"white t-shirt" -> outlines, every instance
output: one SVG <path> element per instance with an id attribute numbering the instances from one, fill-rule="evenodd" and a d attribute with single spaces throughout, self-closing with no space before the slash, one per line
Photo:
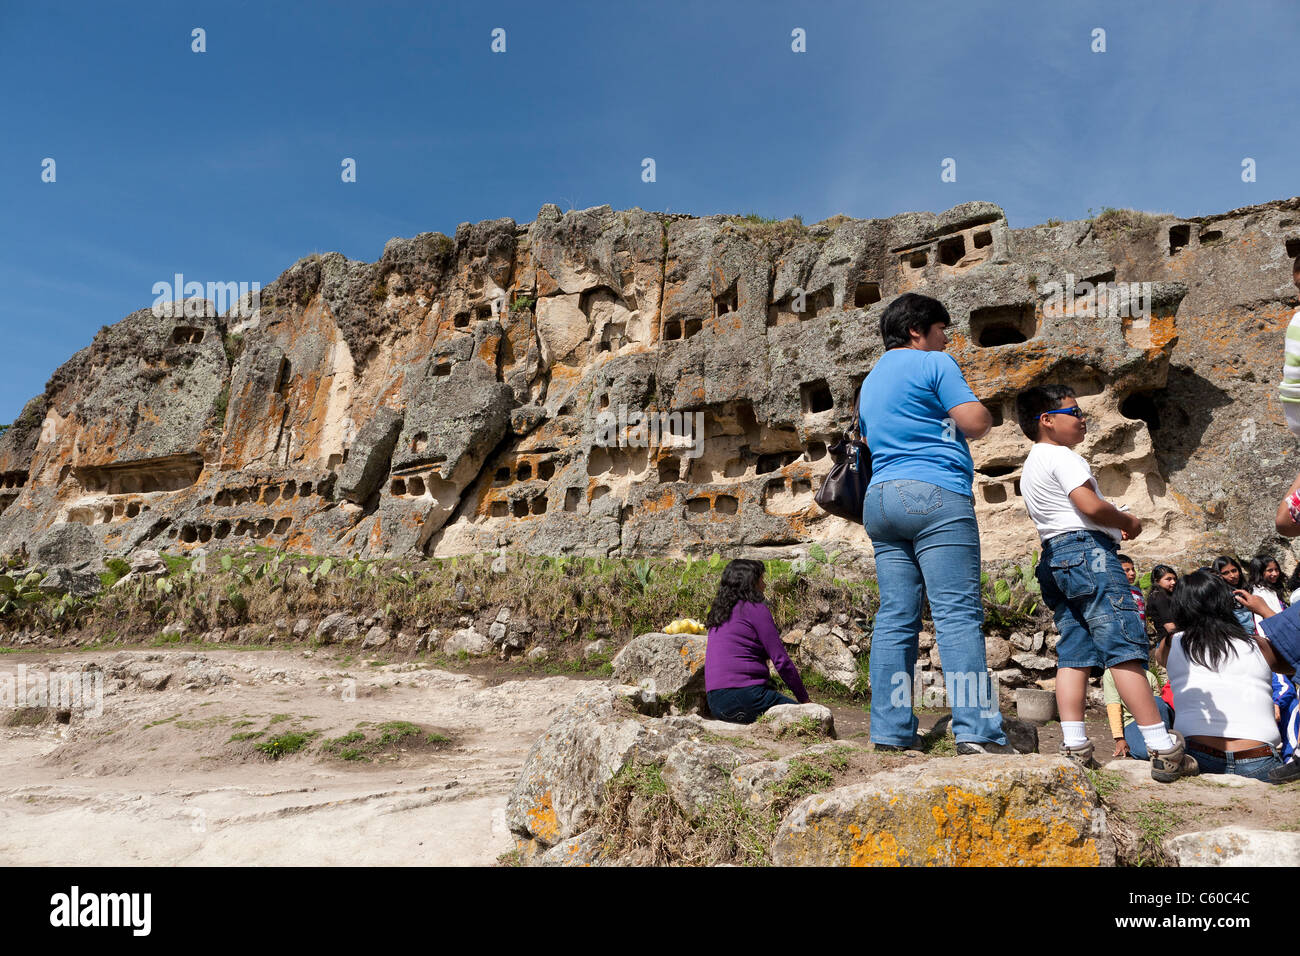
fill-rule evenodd
<path id="1" fill-rule="evenodd" d="M 1255 740 L 1274 745 L 1280 743 L 1280 735 L 1273 714 L 1271 671 L 1256 643 L 1232 642 L 1227 657 L 1220 662 L 1218 671 L 1212 671 L 1188 659 L 1182 647 L 1182 631 L 1172 635 L 1167 670 L 1174 698 L 1175 720 L 1174 729 L 1185 736 L 1207 736 Z"/>
<path id="2" fill-rule="evenodd" d="M 1068 494 L 1086 483 L 1105 501 L 1085 459 L 1067 447 L 1035 442 L 1024 464 L 1020 484 L 1022 499 L 1042 541 L 1065 532 L 1080 530 L 1100 531 L 1109 535 L 1117 542 L 1123 540 L 1119 529 L 1104 527 L 1094 522 L 1077 509 Z"/>
<path id="3" fill-rule="evenodd" d="M 1256 586 L 1252 588 L 1252 595 L 1261 597 L 1275 614 L 1280 614 L 1284 609 L 1275 591 L 1269 588 L 1260 586 Z M 1260 615 L 1254 615 L 1254 620 L 1258 634 L 1264 632 L 1259 628 L 1263 619 Z"/>

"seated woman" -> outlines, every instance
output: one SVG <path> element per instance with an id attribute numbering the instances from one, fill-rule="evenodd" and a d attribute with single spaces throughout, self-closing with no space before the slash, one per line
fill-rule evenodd
<path id="1" fill-rule="evenodd" d="M 1172 614 L 1177 631 L 1161 643 L 1156 658 L 1167 667 L 1176 705 L 1174 730 L 1186 738 L 1186 748 L 1202 772 L 1234 774 L 1268 781 L 1270 771 L 1283 765 L 1276 752 L 1281 740 L 1274 718 L 1271 677 L 1273 670 L 1285 669 L 1267 640 L 1245 630 L 1236 618 L 1234 593 L 1220 576 L 1206 569 L 1186 575 L 1172 594 Z M 1254 610 L 1253 602 L 1264 602 L 1239 590 L 1236 594 Z"/>
<path id="2" fill-rule="evenodd" d="M 708 637 L 705 661 L 705 683 L 709 710 L 715 718 L 736 723 L 751 723 L 773 706 L 780 704 L 808 703 L 810 699 L 795 666 L 785 651 L 771 613 L 764 601 L 764 563 L 747 559 L 734 559 L 724 568 L 718 592 L 707 617 Z M 798 701 L 786 697 L 768 685 L 769 658 L 788 687 L 796 694 Z"/>

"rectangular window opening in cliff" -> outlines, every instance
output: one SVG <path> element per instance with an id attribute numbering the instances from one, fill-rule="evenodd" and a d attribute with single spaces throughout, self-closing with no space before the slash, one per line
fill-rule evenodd
<path id="1" fill-rule="evenodd" d="M 524 461 L 519 464 L 516 472 L 517 480 L 522 481 L 527 481 L 532 479 L 532 466 L 530 462 Z"/>
<path id="2" fill-rule="evenodd" d="M 180 539 L 182 543 L 190 544 L 197 542 L 198 538 L 197 530 L 193 525 L 187 524 L 182 527 L 180 535 Z"/>
<path id="3" fill-rule="evenodd" d="M 199 527 L 199 543 L 207 543 L 212 540 L 213 530 L 211 526 L 206 524 Z"/>
<path id="4" fill-rule="evenodd" d="M 531 499 L 530 508 L 531 513 L 536 516 L 542 515 L 546 513 L 548 503 L 547 498 L 543 495 L 539 495 Z"/>
<path id="5" fill-rule="evenodd" d="M 970 316 L 971 339 L 980 347 L 992 347 L 1026 342 L 1037 334 L 1037 319 L 1034 305 L 1029 303 L 1011 304 L 972 309 Z"/>
<path id="6" fill-rule="evenodd" d="M 603 410 L 609 407 L 611 400 L 609 392 L 602 392 L 599 401 L 599 409 Z"/>
<path id="7" fill-rule="evenodd" d="M 609 486 L 601 485 L 594 488 L 591 493 L 589 501 L 593 502 L 599 500 L 609 495 L 612 489 Z"/>
<path id="8" fill-rule="evenodd" d="M 296 495 L 297 485 L 295 481 L 290 480 L 283 485 L 282 490 L 282 499 L 286 501 L 290 500 Z"/>
<path id="9" fill-rule="evenodd" d="M 924 269 L 928 263 L 928 252 L 925 248 L 902 254 L 901 260 L 907 269 L 912 271 Z"/>
<path id="10" fill-rule="evenodd" d="M 509 512 L 509 503 L 504 500 L 497 500 L 491 502 L 489 510 L 490 517 L 495 518 L 503 518 L 508 516 Z"/>
<path id="11" fill-rule="evenodd" d="M 981 486 L 982 497 L 986 504 L 998 504 L 1005 503 L 1008 499 L 1007 491 L 1004 483 L 986 483 Z"/>
<path id="12" fill-rule="evenodd" d="M 101 509 L 100 516 L 101 522 L 105 524 L 112 523 L 114 515 L 112 506 L 106 506 Z"/>
<path id="13" fill-rule="evenodd" d="M 660 483 L 670 483 L 680 481 L 680 459 L 676 456 L 669 456 L 659 459 L 658 466 L 658 479 Z"/>
<path id="14" fill-rule="evenodd" d="M 245 519 L 239 519 L 235 525 L 234 534 L 241 537 L 248 535 L 252 528 L 251 523 Z"/>
<path id="15" fill-rule="evenodd" d="M 287 396 L 288 389 L 291 376 L 291 364 L 287 358 L 282 358 L 280 363 L 275 386 L 274 391 L 283 397 Z"/>
<path id="16" fill-rule="evenodd" d="M 1119 410 L 1122 416 L 1130 420 L 1140 420 L 1145 422 L 1150 432 L 1159 429 L 1161 421 L 1156 399 L 1157 391 L 1133 392 L 1120 402 Z"/>
<path id="17" fill-rule="evenodd" d="M 204 330 L 200 328 L 185 326 L 178 326 L 173 330 L 172 337 L 172 343 L 177 345 L 186 344 L 197 344 L 201 343 L 204 336 Z"/>
<path id="18" fill-rule="evenodd" d="M 664 341 L 673 341 L 681 339 L 682 335 L 680 321 L 675 319 L 670 319 L 664 321 L 663 334 Z"/>
<path id="19" fill-rule="evenodd" d="M 822 460 L 827 454 L 827 442 L 819 440 L 814 440 L 809 442 L 805 451 L 805 459 L 810 462 Z"/>
<path id="20" fill-rule="evenodd" d="M 269 518 L 263 518 L 257 522 L 253 532 L 254 538 L 263 538 L 270 534 L 274 526 L 274 522 Z"/>
<path id="21" fill-rule="evenodd" d="M 1021 497 L 1020 479 L 1016 478 L 1012 483 L 1013 493 L 1015 497 Z"/>
<path id="22" fill-rule="evenodd" d="M 197 480 L 203 468 L 203 459 L 197 454 L 183 454 L 136 462 L 77 468 L 73 469 L 74 477 L 83 488 L 112 495 L 177 491 L 192 486 Z"/>
<path id="23" fill-rule="evenodd" d="M 599 348 L 600 351 L 619 351 L 626 342 L 626 324 L 610 322 L 603 327 Z"/>
<path id="24" fill-rule="evenodd" d="M 964 236 L 958 235 L 942 240 L 938 246 L 938 255 L 940 263 L 945 266 L 952 267 L 957 265 L 965 256 L 966 250 Z"/>
<path id="25" fill-rule="evenodd" d="M 528 500 L 523 498 L 519 498 L 512 501 L 511 505 L 513 516 L 517 518 L 523 518 L 528 516 Z"/>
<path id="26" fill-rule="evenodd" d="M 566 490 L 563 508 L 564 512 L 576 512 L 581 496 L 581 491 L 577 488 L 568 488 Z"/>
<path id="27" fill-rule="evenodd" d="M 990 413 L 992 420 L 992 427 L 997 427 L 1003 424 L 1004 420 L 1003 413 L 1003 409 L 1001 403 L 991 402 L 983 402 L 984 406 Z"/>
<path id="28" fill-rule="evenodd" d="M 711 504 L 708 498 L 704 497 L 695 497 L 687 500 L 686 505 L 686 511 L 688 515 L 703 514 L 710 512 Z"/>
<path id="29" fill-rule="evenodd" d="M 690 338 L 702 331 L 703 320 L 696 318 L 684 320 L 683 329 L 683 338 Z"/>
<path id="30" fill-rule="evenodd" d="M 801 319 L 806 319 L 818 317 L 834 311 L 836 307 L 834 288 L 828 286 L 807 295 L 805 302 L 806 308 L 801 315 Z"/>
<path id="31" fill-rule="evenodd" d="M 141 512 L 141 505 L 137 502 L 131 502 L 127 504 L 125 511 L 125 515 L 128 519 L 132 519 L 138 516 Z"/>
<path id="32" fill-rule="evenodd" d="M 1190 243 L 1190 225 L 1186 224 L 1172 226 L 1169 231 L 1169 252 L 1171 256 L 1177 254 Z"/>
<path id="33" fill-rule="evenodd" d="M 224 539 L 229 536 L 231 529 L 231 525 L 229 521 L 223 520 L 218 522 L 214 530 L 214 534 L 217 539 Z"/>
<path id="34" fill-rule="evenodd" d="M 394 496 L 402 496 L 406 495 L 407 491 L 406 481 L 401 478 L 394 478 L 391 483 L 390 494 Z"/>
<path id="35" fill-rule="evenodd" d="M 277 520 L 274 529 L 274 533 L 278 535 L 284 535 L 289 529 L 292 523 L 292 518 L 285 516 Z"/>
<path id="36" fill-rule="evenodd" d="M 304 482 L 299 489 L 299 498 L 309 497 L 312 495 L 313 487 L 313 482 Z"/>
<path id="37" fill-rule="evenodd" d="M 834 406 L 833 396 L 826 380 L 820 379 L 800 385 L 802 411 L 804 415 L 815 414 L 832 410 Z"/>
<path id="38" fill-rule="evenodd" d="M 1218 243 L 1224 238 L 1224 234 L 1221 230 L 1211 229 L 1202 229 L 1199 234 L 1198 239 L 1200 245 L 1205 246 L 1210 246 Z"/>
<path id="39" fill-rule="evenodd" d="M 555 471 L 555 463 L 550 460 L 543 460 L 538 463 L 538 479 L 548 481 L 553 478 Z"/>
<path id="40" fill-rule="evenodd" d="M 728 515 L 735 515 L 738 511 L 738 499 L 730 495 L 718 495 L 714 501 L 714 511 L 721 514 Z"/>
<path id="41" fill-rule="evenodd" d="M 733 457 L 725 462 L 723 472 L 723 478 L 736 478 L 743 477 L 747 474 L 748 468 L 748 463 L 744 457 Z"/>
<path id="42" fill-rule="evenodd" d="M 452 370 L 452 363 L 448 362 L 438 362 L 433 369 L 433 377 L 445 377 L 450 375 Z"/>
<path id="43" fill-rule="evenodd" d="M 455 328 L 466 328 L 470 325 L 471 314 L 467 311 L 460 311 L 455 314 L 453 321 Z"/>
<path id="44" fill-rule="evenodd" d="M 476 307 L 475 316 L 477 321 L 484 321 L 493 318 L 493 311 L 491 303 L 483 303 Z"/>
<path id="45" fill-rule="evenodd" d="M 610 451 L 602 446 L 592 447 L 589 453 L 587 467 L 588 476 L 602 475 L 610 471 L 613 466 L 613 461 Z"/>
<path id="46" fill-rule="evenodd" d="M 973 245 L 975 249 L 980 249 L 988 247 L 992 245 L 992 236 L 990 230 L 984 230 L 974 234 L 973 239 Z"/>
<path id="47" fill-rule="evenodd" d="M 426 490 L 425 482 L 422 477 L 417 475 L 409 477 L 407 481 L 407 491 L 409 495 L 419 497 L 424 495 Z"/>
<path id="48" fill-rule="evenodd" d="M 738 290 L 735 283 L 731 287 L 720 295 L 714 297 L 715 313 L 715 317 L 721 317 L 727 314 L 738 311 Z"/>
<path id="49" fill-rule="evenodd" d="M 512 472 L 510 466 L 504 466 L 497 468 L 493 478 L 493 484 L 500 485 L 508 483 L 512 480 Z"/>
<path id="50" fill-rule="evenodd" d="M 1300 256 L 1300 237 L 1290 238 L 1285 240 L 1285 252 L 1287 257 L 1293 260 Z"/>
<path id="51" fill-rule="evenodd" d="M 879 283 L 875 282 L 859 282 L 855 288 L 854 303 L 855 308 L 866 308 L 882 300 Z"/>
<path id="52" fill-rule="evenodd" d="M 791 480 L 790 487 L 793 494 L 797 497 L 811 495 L 812 491 L 811 480 L 807 479 L 796 478 Z"/>
<path id="53" fill-rule="evenodd" d="M 986 477 L 998 478 L 1007 476 L 1016 471 L 1018 466 L 1010 465 L 988 465 L 975 469 L 979 474 Z"/>
<path id="54" fill-rule="evenodd" d="M 124 503 L 119 501 L 113 505 L 112 512 L 114 518 L 123 517 L 125 513 L 125 507 Z"/>

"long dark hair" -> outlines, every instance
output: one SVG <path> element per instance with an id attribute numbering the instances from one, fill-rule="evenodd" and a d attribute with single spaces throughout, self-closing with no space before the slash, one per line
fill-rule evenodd
<path id="1" fill-rule="evenodd" d="M 1212 563 L 1210 568 L 1216 573 L 1221 574 L 1224 569 L 1230 566 L 1238 569 L 1238 582 L 1237 589 L 1243 589 L 1248 587 L 1248 580 L 1245 568 L 1240 560 L 1228 555 L 1218 556 Z"/>
<path id="2" fill-rule="evenodd" d="M 1281 566 L 1277 559 L 1269 555 L 1260 553 L 1250 560 L 1250 582 L 1251 586 L 1265 589 L 1274 593 L 1283 607 L 1288 606 L 1287 595 L 1284 584 L 1284 577 L 1281 573 Z M 1264 577 L 1265 570 L 1269 564 L 1277 564 L 1279 571 L 1279 578 L 1277 584 L 1273 585 L 1268 584 Z"/>
<path id="3" fill-rule="evenodd" d="M 748 559 L 733 559 L 724 568 L 718 590 L 705 622 L 709 629 L 722 626 L 729 620 L 736 604 L 740 602 L 763 603 L 763 598 L 757 588 L 766 567 L 760 561 Z"/>
<path id="4" fill-rule="evenodd" d="M 1172 596 L 1172 615 L 1176 629 L 1182 631 L 1182 643 L 1187 659 L 1215 672 L 1231 651 L 1235 656 L 1241 653 L 1233 644 L 1236 640 L 1252 646 L 1254 640 L 1235 617 L 1236 602 L 1229 585 L 1215 573 L 1207 570 L 1199 570 L 1184 576 Z"/>
<path id="5" fill-rule="evenodd" d="M 1156 564 L 1151 573 L 1151 584 L 1147 596 L 1148 603 L 1150 603 L 1153 596 L 1158 593 L 1171 596 L 1159 586 L 1158 581 L 1167 574 L 1174 574 L 1177 582 L 1177 573 L 1172 567 L 1162 564 Z M 1174 592 L 1177 593 L 1177 585 Z"/>

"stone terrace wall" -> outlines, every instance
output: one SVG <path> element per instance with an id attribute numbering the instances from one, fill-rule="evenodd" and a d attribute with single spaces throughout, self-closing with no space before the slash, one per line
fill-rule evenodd
<path id="1" fill-rule="evenodd" d="M 550 204 L 527 226 L 502 218 L 388 243 L 378 263 L 356 262 L 335 253 L 300 260 L 262 292 L 257 318 L 236 322 L 195 301 L 160 320 L 145 309 L 106 329 L 61 367 L 0 441 L 0 551 L 16 549 L 56 522 L 87 523 L 111 552 L 147 545 L 175 550 L 256 543 L 302 552 L 445 555 L 496 549 L 592 555 L 786 554 L 814 540 L 870 555 L 864 531 L 818 511 L 811 496 L 831 464 L 825 448 L 847 424 L 857 383 L 881 353 L 878 316 L 896 295 L 913 289 L 940 298 L 953 315 L 951 352 L 998 423 L 989 437 L 974 443 L 976 494 L 987 560 L 1024 556 L 1037 542 L 1018 496 L 1019 468 L 1029 447 L 1015 423 L 1014 395 L 1029 384 L 1063 380 L 1075 387 L 1090 418 L 1085 448 L 1104 492 L 1148 520 L 1148 531 L 1128 549 L 1141 559 L 1187 559 L 1229 545 L 1244 553 L 1272 541 L 1272 502 L 1296 469 L 1275 393 L 1284 327 L 1297 302 L 1286 254 L 1300 243 L 1300 198 L 1195 221 L 1127 214 L 1012 231 L 999 207 L 983 202 L 871 221 L 839 217 L 811 227 L 596 208 L 562 214 Z M 1150 319 L 1086 318 L 1045 309 L 1051 287 L 1069 274 L 1079 280 L 1153 282 Z M 703 456 L 690 457 L 682 445 L 604 447 L 602 413 L 621 409 L 703 413 Z"/>

